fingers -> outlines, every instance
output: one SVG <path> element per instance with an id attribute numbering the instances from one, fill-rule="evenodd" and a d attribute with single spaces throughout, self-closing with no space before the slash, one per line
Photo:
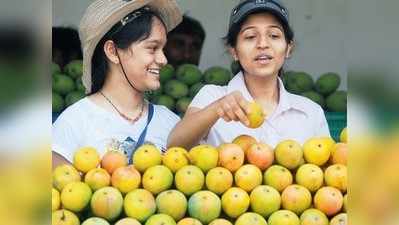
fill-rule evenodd
<path id="1" fill-rule="evenodd" d="M 234 102 L 224 102 L 223 107 L 223 109 L 226 115 L 232 120 L 236 121 L 238 120 L 237 116 L 236 116 L 234 111 L 236 107 L 234 105 Z M 232 104 L 233 106 L 231 106 Z"/>
<path id="2" fill-rule="evenodd" d="M 242 96 L 241 92 L 236 91 L 232 93 L 233 96 L 237 105 L 237 109 L 235 113 L 237 117 L 238 117 L 240 122 L 247 126 L 249 125 L 249 120 L 247 116 L 247 115 L 249 112 L 249 102 Z"/>
<path id="3" fill-rule="evenodd" d="M 220 118 L 223 118 L 226 122 L 235 121 L 239 121 L 245 125 L 249 125 L 249 120 L 246 115 L 246 112 L 248 108 L 248 104 L 249 104 L 243 97 L 240 92 L 236 91 L 228 95 L 221 99 L 219 107 L 217 111 L 218 114 Z"/>
<path id="4" fill-rule="evenodd" d="M 227 115 L 226 116 L 222 108 L 219 108 L 217 111 L 218 116 L 227 122 L 230 122 L 231 120 Z"/>
<path id="5" fill-rule="evenodd" d="M 249 112 L 249 102 L 244 98 L 240 92 L 236 91 L 232 93 L 236 101 L 243 110 L 245 114 L 248 114 Z"/>
<path id="6" fill-rule="evenodd" d="M 247 126 L 249 125 L 249 120 L 243 110 L 240 108 L 239 110 L 235 111 L 235 114 L 238 118 L 240 122 Z"/>

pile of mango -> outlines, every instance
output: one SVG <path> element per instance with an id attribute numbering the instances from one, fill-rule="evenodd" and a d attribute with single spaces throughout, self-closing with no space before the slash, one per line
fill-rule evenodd
<path id="1" fill-rule="evenodd" d="M 340 76 L 336 73 L 331 72 L 325 73 L 319 76 L 315 83 L 312 76 L 305 72 L 293 71 L 287 71 L 282 77 L 283 82 L 286 89 L 291 93 L 301 95 L 310 99 L 318 104 L 327 111 L 332 112 L 346 112 L 347 108 L 347 92 L 343 90 L 338 90 L 339 85 L 340 87 L 341 80 Z"/>
<path id="2" fill-rule="evenodd" d="M 81 79 L 83 70 L 82 64 L 82 60 L 73 60 L 62 68 L 57 64 L 53 62 L 51 67 L 52 79 L 52 112 L 59 113 L 67 107 L 71 105 L 77 101 L 85 97 L 85 87 L 84 87 Z"/>
<path id="3" fill-rule="evenodd" d="M 229 143 L 213 146 L 204 144 L 193 147 L 189 151 L 180 147 L 171 147 L 163 154 L 154 145 L 144 144 L 135 151 L 132 157 L 132 164 L 128 166 L 128 159 L 122 151 L 110 148 L 102 157 L 93 147 L 82 147 L 75 152 L 72 165 L 60 165 L 53 172 L 52 207 L 52 224 L 94 225 L 189 225 L 286 225 L 314 224 L 321 225 L 347 224 L 347 161 L 348 153 L 346 127 L 341 133 L 339 143 L 328 137 L 315 137 L 308 140 L 302 145 L 293 140 L 282 141 L 274 148 L 248 135 L 240 135 Z"/>

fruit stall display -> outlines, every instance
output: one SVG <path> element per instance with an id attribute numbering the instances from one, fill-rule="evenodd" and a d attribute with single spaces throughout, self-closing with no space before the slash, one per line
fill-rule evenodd
<path id="1" fill-rule="evenodd" d="M 145 97 L 151 102 L 155 104 L 163 105 L 182 117 L 193 98 L 205 84 L 226 85 L 239 70 L 237 65 L 234 61 L 229 69 L 218 66 L 214 66 L 207 69 L 203 72 L 196 65 L 190 64 L 184 64 L 176 68 L 169 64 L 163 67 L 160 72 L 160 79 L 161 85 L 159 89 L 155 91 L 146 92 Z M 324 110 L 332 137 L 338 141 L 339 132 L 346 126 L 346 111 L 347 95 L 346 91 L 338 90 L 341 80 L 339 75 L 335 73 L 327 73 L 323 74 L 315 81 L 308 73 L 304 72 L 288 71 L 282 77 L 285 88 L 292 93 L 301 95 L 310 99 L 320 105 Z M 62 110 L 85 96 L 85 90 L 81 80 L 82 72 L 82 60 L 73 60 L 62 69 L 55 63 L 52 64 L 53 89 L 53 113 L 57 116 Z"/>
<path id="2" fill-rule="evenodd" d="M 205 84 L 225 85 L 231 80 L 233 73 L 228 69 L 218 66 L 211 67 L 202 72 L 196 65 L 188 64 L 181 65 L 176 69 L 171 65 L 168 64 L 161 69 L 160 76 L 161 88 L 155 91 L 146 93 L 146 97 L 151 101 L 158 104 L 164 105 L 176 113 L 183 114 L 192 99 Z M 347 91 L 337 90 L 341 82 L 339 74 L 333 73 L 326 73 L 321 75 L 315 82 L 309 74 L 305 72 L 287 71 L 282 77 L 283 82 L 285 87 L 289 92 L 307 97 L 318 104 L 327 112 L 346 112 Z M 52 63 L 52 68 L 53 112 L 60 112 L 66 107 L 72 104 L 84 96 L 85 89 L 81 81 L 82 71 L 82 60 L 73 60 L 61 69 L 56 63 Z M 232 63 L 231 70 L 236 72 L 237 68 Z"/>
<path id="3" fill-rule="evenodd" d="M 305 72 L 289 71 L 282 76 L 283 83 L 285 87 L 289 92 L 307 97 L 318 104 L 324 109 L 326 118 L 328 123 L 331 135 L 336 140 L 338 141 L 339 133 L 347 124 L 347 117 L 346 113 L 347 109 L 347 92 L 342 90 L 337 90 L 341 82 L 340 76 L 336 73 L 329 72 L 321 75 L 318 78 L 314 83 L 312 76 Z"/>
<path id="4" fill-rule="evenodd" d="M 145 93 L 145 97 L 150 101 L 156 104 L 164 105 L 182 117 L 192 99 L 205 84 L 226 85 L 232 77 L 232 73 L 227 69 L 222 67 L 216 66 L 208 68 L 204 73 L 199 70 L 197 66 L 190 64 L 181 65 L 177 70 L 168 64 L 161 69 L 160 76 L 161 86 L 158 90 Z M 81 81 L 82 71 L 82 60 L 73 60 L 61 69 L 56 63 L 52 63 L 52 83 L 53 97 L 52 112 L 59 115 L 65 108 L 79 100 L 85 96 L 85 89 Z"/>
<path id="5" fill-rule="evenodd" d="M 203 72 L 195 65 L 191 64 L 184 64 L 175 69 L 172 65 L 168 64 L 161 69 L 160 76 L 161 88 L 156 91 L 147 93 L 146 96 L 150 101 L 156 104 L 163 105 L 167 107 L 179 115 L 182 116 L 185 112 L 192 99 L 205 84 L 212 84 L 221 86 L 226 85 L 231 79 L 233 75 L 228 69 L 218 66 L 214 66 L 207 69 Z"/>
<path id="6" fill-rule="evenodd" d="M 141 145 L 132 156 L 133 165 L 128 165 L 128 158 L 120 150 L 110 149 L 101 157 L 93 147 L 81 147 L 75 153 L 72 165 L 62 165 L 55 168 L 52 178 L 52 224 L 95 225 L 189 225 L 254 225 L 347 224 L 347 161 L 348 153 L 346 127 L 340 134 L 340 142 L 335 142 L 332 138 L 326 137 L 311 138 L 302 145 L 292 140 L 282 141 L 274 148 L 248 135 L 240 135 L 230 142 L 219 146 L 199 145 L 188 150 L 178 147 L 171 147 L 162 155 L 159 149 L 150 144 Z"/>
<path id="7" fill-rule="evenodd" d="M 172 65 L 166 65 L 160 72 L 161 89 L 147 94 L 146 96 L 151 102 L 165 106 L 179 115 L 183 116 L 192 99 L 201 88 L 205 84 L 226 85 L 231 79 L 234 74 L 238 73 L 239 69 L 237 63 L 232 62 L 229 70 L 225 68 L 217 66 L 209 68 L 202 73 L 197 66 L 189 64 L 182 65 L 175 70 Z M 314 82 L 312 76 L 305 72 L 289 71 L 282 76 L 284 85 L 288 92 L 306 97 L 320 105 L 324 109 L 325 113 L 332 137 L 338 141 L 339 132 L 347 125 L 346 115 L 347 103 L 347 91 L 338 90 L 341 80 L 339 75 L 335 73 L 327 73 L 323 74 Z"/>
<path id="8" fill-rule="evenodd" d="M 82 60 L 74 60 L 65 65 L 63 69 L 57 64 L 53 62 L 51 67 L 52 79 L 52 113 L 60 113 L 62 110 L 71 105 L 85 96 L 85 89 L 83 85 L 81 80 L 82 72 Z"/>

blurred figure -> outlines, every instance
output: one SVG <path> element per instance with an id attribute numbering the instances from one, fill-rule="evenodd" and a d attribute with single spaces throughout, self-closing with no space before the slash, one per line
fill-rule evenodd
<path id="1" fill-rule="evenodd" d="M 62 68 L 70 61 L 76 59 L 82 59 L 81 43 L 79 37 L 77 30 L 72 28 L 66 27 L 52 27 L 52 60 L 56 63 Z"/>
<path id="2" fill-rule="evenodd" d="M 2 120 L 6 113 L 10 113 L 10 109 L 15 107 L 32 95 L 32 91 L 34 91 L 38 82 L 36 82 L 37 76 L 38 75 L 37 68 L 34 61 L 37 57 L 35 38 L 32 31 L 26 27 L 20 26 L 2 26 L 0 29 L 0 115 Z"/>
<path id="3" fill-rule="evenodd" d="M 200 22 L 192 18 L 187 16 L 183 16 L 183 21 L 173 30 L 168 34 L 168 40 L 164 50 L 169 64 L 173 65 L 175 68 L 182 64 L 187 63 L 198 65 L 200 59 L 202 48 L 205 38 L 205 32 Z"/>

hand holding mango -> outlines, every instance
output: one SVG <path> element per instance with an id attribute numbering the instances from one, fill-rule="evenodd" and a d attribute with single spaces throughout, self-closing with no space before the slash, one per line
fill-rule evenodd
<path id="1" fill-rule="evenodd" d="M 256 128 L 260 127 L 263 123 L 265 119 L 265 115 L 266 116 L 261 105 L 255 102 L 251 102 L 248 107 L 248 111 L 246 116 L 248 117 L 249 121 L 249 125 L 245 125 L 251 128 Z"/>
<path id="2" fill-rule="evenodd" d="M 249 102 L 242 96 L 241 92 L 237 91 L 234 91 L 223 97 L 218 100 L 216 104 L 216 111 L 219 117 L 220 118 L 221 118 L 227 122 L 234 121 L 238 121 L 242 123 L 247 126 L 249 126 L 250 122 L 246 114 L 248 108 L 249 110 Z"/>
<path id="3" fill-rule="evenodd" d="M 252 128 L 256 128 L 260 126 L 264 121 L 265 115 L 261 105 L 255 102 L 248 102 L 242 95 L 238 90 L 229 94 L 218 100 L 217 109 L 217 114 L 227 122 L 234 121 L 238 121 L 248 127 Z"/>

